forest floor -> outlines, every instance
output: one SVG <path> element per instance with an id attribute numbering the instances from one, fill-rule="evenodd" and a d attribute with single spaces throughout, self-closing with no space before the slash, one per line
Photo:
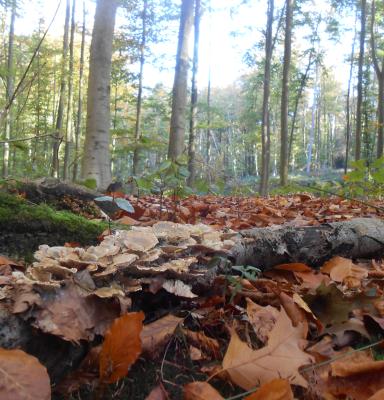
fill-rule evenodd
<path id="1" fill-rule="evenodd" d="M 13 399 L 197 399 L 264 399 L 380 399 L 384 397 L 384 223 L 384 202 L 348 200 L 337 197 L 320 198 L 305 193 L 265 198 L 251 197 L 193 196 L 183 199 L 154 196 L 135 197 L 114 193 L 112 199 L 125 197 L 135 209 L 133 213 L 115 212 L 112 226 L 100 221 L 100 213 L 93 202 L 67 197 L 61 206 L 82 215 L 74 220 L 45 206 L 30 204 L 24 192 L 5 197 L 8 210 L 0 210 L 0 224 L 9 244 L 12 239 L 13 224 L 19 223 L 16 232 L 31 230 L 29 237 L 41 241 L 32 264 L 0 256 L 0 398 Z M 311 239 L 306 252 L 299 251 L 294 261 L 267 265 L 262 261 L 252 264 L 237 264 L 234 254 L 264 245 L 257 235 L 273 238 L 283 231 L 305 244 L 307 232 Z M 357 236 L 352 245 L 348 236 L 344 247 L 331 248 L 333 243 L 327 242 L 329 257 L 317 264 L 308 262 L 322 241 L 350 226 Z M 275 253 L 284 261 L 287 243 L 269 241 L 267 252 Z M 378 254 L 368 258 L 358 258 L 354 254 L 363 254 L 367 237 L 375 243 Z M 368 224 L 355 218 L 378 220 L 371 235 Z M 31 221 L 47 219 L 51 222 L 36 226 Z M 0 247 L 5 253 L 6 245 Z"/>

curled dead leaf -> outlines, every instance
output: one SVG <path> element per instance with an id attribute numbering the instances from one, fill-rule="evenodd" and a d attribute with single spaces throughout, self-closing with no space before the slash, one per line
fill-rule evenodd
<path id="1" fill-rule="evenodd" d="M 217 390 L 212 387 L 209 383 L 205 382 L 193 382 L 184 386 L 184 391 L 183 400 L 224 400 L 224 399 Z"/>

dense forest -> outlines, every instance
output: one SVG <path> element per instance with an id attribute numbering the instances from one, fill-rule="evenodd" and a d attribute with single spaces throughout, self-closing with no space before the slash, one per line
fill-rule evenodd
<path id="1" fill-rule="evenodd" d="M 383 153 L 383 116 L 382 12 L 380 3 L 361 1 L 325 1 L 320 5 L 311 1 L 266 1 L 258 6 L 266 12 L 258 14 L 257 27 L 247 26 L 247 44 L 252 34 L 256 40 L 242 55 L 244 71 L 230 84 L 214 86 L 215 76 L 210 72 L 205 81 L 197 80 L 200 63 L 210 70 L 216 61 L 199 58 L 199 44 L 211 40 L 200 35 L 200 24 L 208 23 L 216 11 L 209 1 L 183 3 L 166 1 L 98 1 L 93 27 L 88 8 L 94 11 L 94 3 L 68 0 L 57 5 L 56 15 L 44 15 L 29 34 L 17 34 L 17 20 L 27 21 L 22 1 L 3 2 L 1 9 L 1 34 L 3 43 L 1 101 L 2 134 L 2 177 L 51 176 L 105 188 L 114 180 L 124 181 L 133 176 L 144 187 L 148 187 L 148 181 L 169 167 L 165 160 L 174 161 L 188 188 L 202 192 L 212 190 L 229 193 L 239 187 L 266 195 L 272 186 L 287 186 L 289 177 L 303 182 L 314 176 L 338 180 L 360 161 L 367 175 Z M 328 54 L 344 35 L 351 39 L 350 43 L 343 42 L 343 66 L 330 65 Z M 252 2 L 233 2 L 221 6 L 220 13 L 238 14 Z M 175 63 L 173 88 L 162 83 L 160 71 L 169 67 Z M 334 68 L 343 68 L 342 81 Z M 44 1 L 35 7 L 43 12 Z M 64 18 L 60 32 L 59 17 Z"/>
<path id="2" fill-rule="evenodd" d="M 0 302 L 0 400 L 324 400 L 384 400 L 384 2 L 369 0 L 0 0 Z"/>

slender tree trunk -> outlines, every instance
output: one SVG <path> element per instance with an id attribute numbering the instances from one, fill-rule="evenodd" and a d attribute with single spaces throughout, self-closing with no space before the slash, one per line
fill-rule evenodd
<path id="1" fill-rule="evenodd" d="M 82 124 L 83 90 L 84 61 L 85 45 L 85 39 L 86 27 L 85 22 L 86 14 L 85 1 L 83 1 L 83 19 L 82 34 L 80 55 L 79 78 L 78 89 L 77 110 L 77 114 L 75 130 L 75 146 L 73 172 L 73 181 L 76 181 L 78 177 L 78 167 L 79 163 L 78 161 L 79 157 L 80 139 Z"/>
<path id="2" fill-rule="evenodd" d="M 306 86 L 308 80 L 310 68 L 312 64 L 313 60 L 313 53 L 311 50 L 305 72 L 303 73 L 301 77 L 299 89 L 295 100 L 294 110 L 292 118 L 290 133 L 289 139 L 288 160 L 288 161 L 291 159 L 293 146 L 293 139 L 297 116 L 299 103 L 302 97 L 303 92 Z"/>
<path id="3" fill-rule="evenodd" d="M 260 194 L 265 197 L 268 193 L 269 170 L 270 158 L 270 130 L 269 109 L 270 87 L 271 64 L 272 54 L 272 30 L 274 10 L 274 0 L 268 0 L 267 25 L 266 30 L 265 53 L 264 80 L 263 96 L 262 115 L 262 126 L 261 130 L 262 148 L 261 173 Z"/>
<path id="4" fill-rule="evenodd" d="M 316 76 L 315 87 L 313 93 L 313 101 L 311 109 L 311 125 L 309 137 L 308 142 L 307 154 L 307 158 L 306 173 L 309 175 L 311 171 L 312 159 L 313 147 L 315 136 L 316 113 L 317 102 L 318 80 L 318 66 L 317 64 L 316 71 Z"/>
<path id="5" fill-rule="evenodd" d="M 140 48 L 140 62 L 139 83 L 136 110 L 135 138 L 135 147 L 133 157 L 133 175 L 137 175 L 138 171 L 140 150 L 139 149 L 139 143 L 141 136 L 141 125 L 142 103 L 143 81 L 143 73 L 145 61 L 145 51 L 147 30 L 146 26 L 147 20 L 147 12 L 148 2 L 147 0 L 143 0 L 142 23 L 142 34 Z"/>
<path id="6" fill-rule="evenodd" d="M 197 78 L 199 54 L 199 47 L 200 25 L 200 0 L 195 0 L 194 30 L 194 51 L 193 56 L 192 79 L 191 102 L 190 127 L 189 137 L 188 152 L 188 165 L 189 175 L 187 183 L 188 183 L 188 186 L 193 187 L 195 182 L 196 176 L 196 159 L 195 148 L 196 134 L 197 112 L 197 106 L 198 94 L 196 78 Z"/>
<path id="7" fill-rule="evenodd" d="M 14 90 L 14 30 L 16 15 L 16 0 L 13 0 L 11 7 L 11 15 L 9 32 L 8 53 L 7 67 L 6 90 L 6 103 L 10 103 Z M 9 142 L 5 142 L 3 152 L 3 169 L 2 173 L 3 177 L 7 177 L 9 174 L 9 169 L 10 159 L 9 161 L 10 149 Z M 12 126 L 12 114 L 10 109 L 6 116 L 5 127 L 5 140 L 9 140 L 11 138 Z"/>
<path id="8" fill-rule="evenodd" d="M 183 153 L 184 147 L 186 112 L 187 97 L 188 75 L 189 64 L 188 47 L 189 38 L 193 22 L 193 12 L 194 0 L 182 0 L 179 34 L 178 39 L 178 48 L 177 52 L 175 74 L 172 99 L 172 109 L 168 155 L 168 159 L 175 160 Z"/>
<path id="9" fill-rule="evenodd" d="M 111 182 L 110 127 L 110 86 L 112 58 L 112 46 L 116 12 L 118 4 L 118 0 L 98 0 L 96 10 L 90 53 L 88 88 L 87 115 L 87 122 L 82 173 L 84 179 L 95 179 L 98 189 L 105 189 Z"/>
<path id="10" fill-rule="evenodd" d="M 344 173 L 347 174 L 349 157 L 350 144 L 351 130 L 351 114 L 350 116 L 351 108 L 351 94 L 352 78 L 354 62 L 355 47 L 356 35 L 356 23 L 355 26 L 355 32 L 352 45 L 351 56 L 350 69 L 349 71 L 348 86 L 346 104 L 346 115 L 347 119 L 346 134 L 346 145 L 345 160 Z"/>
<path id="11" fill-rule="evenodd" d="M 211 173 L 210 169 L 211 153 L 211 67 L 209 67 L 208 81 L 207 94 L 207 118 L 206 141 L 206 150 L 205 148 L 206 156 L 206 168 L 207 166 L 206 172 L 207 170 L 206 177 L 208 182 L 211 182 Z"/>
<path id="12" fill-rule="evenodd" d="M 376 49 L 376 43 L 374 29 L 375 19 L 376 15 L 375 0 L 372 0 L 371 9 L 371 48 L 372 58 L 373 62 L 378 83 L 378 98 L 377 113 L 378 117 L 377 138 L 377 158 L 383 157 L 384 135 L 384 58 L 382 55 L 380 62 Z M 381 66 L 379 65 L 381 60 Z"/>
<path id="13" fill-rule="evenodd" d="M 359 160 L 361 157 L 361 147 L 362 125 L 362 111 L 363 89 L 363 71 L 364 59 L 365 47 L 366 25 L 366 0 L 361 0 L 360 5 L 361 12 L 360 21 L 361 25 L 360 34 L 360 44 L 358 64 L 358 73 L 357 96 L 356 121 L 355 146 L 355 160 Z"/>
<path id="14" fill-rule="evenodd" d="M 72 125 L 73 103 L 73 83 L 74 61 L 74 46 L 75 24 L 75 10 L 76 0 L 72 0 L 72 4 L 71 27 L 69 49 L 69 62 L 68 85 L 68 101 L 67 105 L 66 126 L 65 145 L 64 168 L 63 175 L 64 181 L 70 177 L 70 168 L 71 154 L 73 147 L 73 132 Z"/>
<path id="15" fill-rule="evenodd" d="M 69 42 L 69 30 L 70 8 L 70 0 L 67 0 L 66 4 L 65 27 L 64 25 L 63 47 L 62 59 L 61 72 L 61 78 L 59 100 L 56 123 L 56 133 L 58 139 L 54 140 L 53 147 L 52 159 L 51 176 L 58 178 L 59 176 L 59 151 L 63 136 L 63 125 L 65 102 L 66 91 L 67 69 L 67 61 Z"/>
<path id="16" fill-rule="evenodd" d="M 293 13 L 293 0 L 286 0 L 286 15 L 285 28 L 284 51 L 283 79 L 282 84 L 281 113 L 281 136 L 280 159 L 280 185 L 285 187 L 288 183 L 288 167 L 289 163 L 288 152 L 288 116 L 289 94 L 289 76 L 291 60 L 292 27 Z"/>

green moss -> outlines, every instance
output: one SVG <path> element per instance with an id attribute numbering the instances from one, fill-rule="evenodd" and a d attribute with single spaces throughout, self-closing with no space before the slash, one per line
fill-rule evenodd
<path id="1" fill-rule="evenodd" d="M 25 256 L 36 250 L 39 244 L 58 245 L 62 245 L 66 242 L 78 242 L 82 245 L 89 245 L 97 242 L 97 238 L 103 230 L 107 229 L 107 224 L 94 222 L 66 211 L 57 211 L 44 204 L 35 205 L 21 198 L 0 192 L 0 252 L 12 255 L 18 255 Z"/>

